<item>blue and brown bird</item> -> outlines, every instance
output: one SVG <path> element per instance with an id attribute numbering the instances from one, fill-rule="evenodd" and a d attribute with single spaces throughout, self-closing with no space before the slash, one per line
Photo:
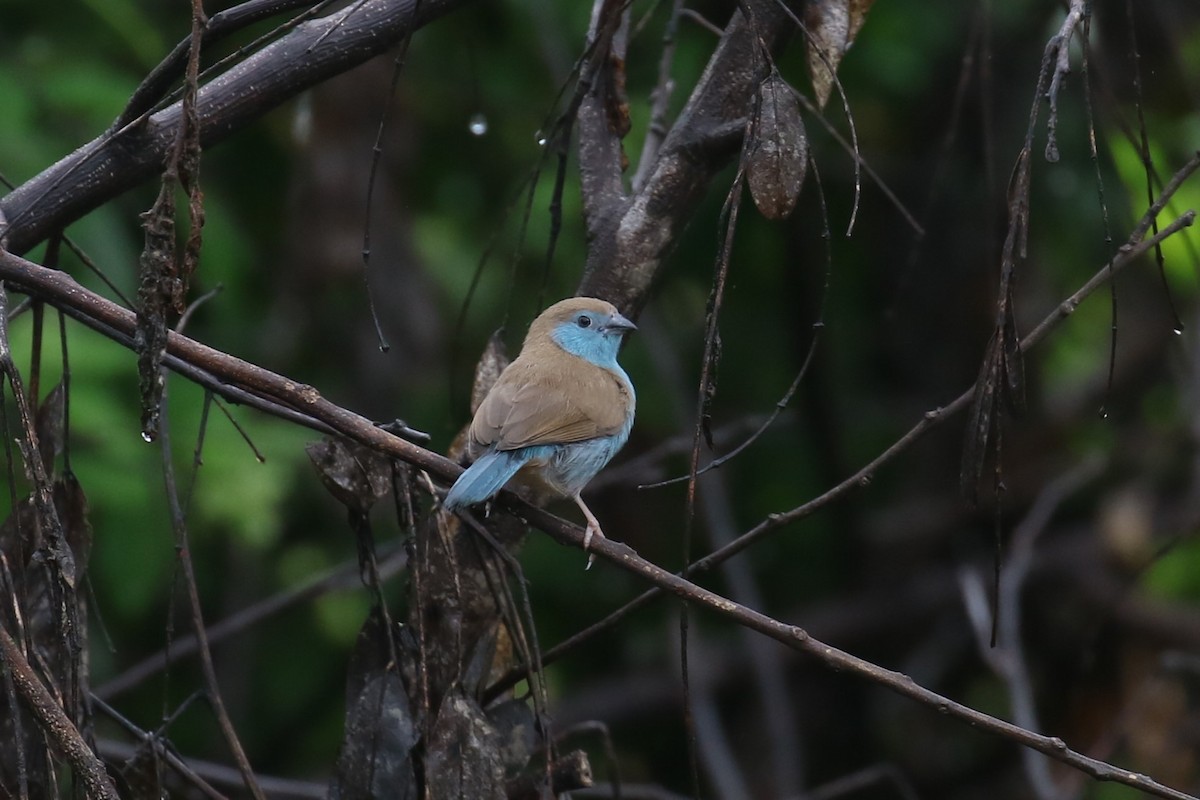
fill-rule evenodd
<path id="1" fill-rule="evenodd" d="M 587 520 L 583 549 L 587 550 L 594 536 L 605 538 L 601 526 L 580 496 L 581 490 L 627 441 L 635 414 L 635 389 L 616 358 L 624 336 L 637 327 L 608 302 L 592 298 L 579 297 L 563 300 L 547 308 L 531 324 L 519 356 L 505 368 L 476 411 L 468 433 L 467 454 L 475 461 L 457 480 L 445 497 L 444 508 L 451 511 L 489 500 L 509 481 L 531 488 L 536 499 L 572 498 Z"/>

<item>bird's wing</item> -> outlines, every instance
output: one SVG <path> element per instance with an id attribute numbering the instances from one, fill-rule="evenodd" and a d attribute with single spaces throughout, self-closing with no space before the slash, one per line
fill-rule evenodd
<path id="1" fill-rule="evenodd" d="M 571 443 L 614 434 L 625 424 L 631 400 L 622 380 L 610 371 L 571 357 L 569 362 L 548 367 L 545 363 L 517 359 L 506 369 L 478 409 L 471 428 L 472 439 L 480 446 L 492 445 L 498 450 L 509 450 L 536 445 Z"/>

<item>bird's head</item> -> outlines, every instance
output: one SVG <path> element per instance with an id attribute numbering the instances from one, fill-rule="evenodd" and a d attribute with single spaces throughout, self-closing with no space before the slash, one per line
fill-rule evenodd
<path id="1" fill-rule="evenodd" d="M 601 366 L 615 365 L 616 357 L 624 335 L 636 329 L 635 325 L 608 302 L 593 298 L 577 297 L 563 300 L 549 307 L 531 324 L 525 344 L 547 338 L 567 352 Z"/>

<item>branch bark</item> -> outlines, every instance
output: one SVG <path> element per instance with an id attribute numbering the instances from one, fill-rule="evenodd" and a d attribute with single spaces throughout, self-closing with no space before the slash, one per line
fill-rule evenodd
<path id="1" fill-rule="evenodd" d="M 786 11 L 776 2 L 752 2 L 742 5 L 752 16 L 736 11 L 691 96 L 663 142 L 641 188 L 631 194 L 619 189 L 620 148 L 614 146 L 598 83 L 594 82 L 579 111 L 580 160 L 589 248 L 579 293 L 608 299 L 627 313 L 635 314 L 644 306 L 650 289 L 687 222 L 692 218 L 711 181 L 738 151 L 754 92 L 767 67 L 761 47 L 776 48 L 794 27 Z"/>
<path id="2" fill-rule="evenodd" d="M 119 796 L 102 762 L 86 743 L 76 727 L 38 677 L 15 641 L 4 628 L 0 627 L 0 659 L 5 669 L 11 671 L 16 687 L 49 739 L 67 758 L 77 771 L 89 797 L 105 800 L 119 800 Z"/>
<path id="3" fill-rule="evenodd" d="M 469 0 L 366 0 L 307 23 L 241 61 L 200 88 L 197 100 L 201 145 L 209 148 L 308 88 L 383 53 L 417 29 L 465 4 Z M 183 114 L 179 103 L 119 129 L 107 132 L 54 164 L 0 200 L 0 221 L 7 221 L 7 227 L 0 229 L 0 240 L 11 253 L 23 254 L 53 233 L 110 200 L 158 173 L 175 137 Z"/>

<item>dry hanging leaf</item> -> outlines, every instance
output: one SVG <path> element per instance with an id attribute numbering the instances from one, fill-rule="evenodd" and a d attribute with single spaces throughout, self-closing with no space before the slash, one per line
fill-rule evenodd
<path id="1" fill-rule="evenodd" d="M 846 48 L 852 43 L 865 22 L 866 16 L 874 0 L 850 0 L 849 5 L 849 28 Z"/>
<path id="2" fill-rule="evenodd" d="M 503 329 L 498 329 L 491 336 L 486 347 L 477 364 L 471 393 L 470 410 L 474 414 L 509 363 L 509 359 L 503 337 Z"/>
<path id="3" fill-rule="evenodd" d="M 808 154 L 808 144 L 798 102 L 791 87 L 775 70 L 759 86 L 758 104 L 746 160 L 746 173 L 750 192 L 759 211 L 768 219 L 777 220 L 787 218 L 794 208 L 805 178 Z"/>
<path id="4" fill-rule="evenodd" d="M 809 67 L 818 107 L 823 108 L 831 93 L 836 72 L 842 58 L 863 26 L 867 14 L 874 0 L 814 0 L 807 5 L 805 19 L 808 35 L 807 50 Z"/>
<path id="5" fill-rule="evenodd" d="M 503 338 L 503 328 L 495 331 L 490 338 L 487 345 L 476 366 L 472 387 L 470 405 L 470 411 L 473 416 L 510 361 Z M 460 461 L 467 449 L 467 437 L 470 427 L 469 422 L 457 434 L 448 451 L 448 455 L 452 460 Z"/>
<path id="6" fill-rule="evenodd" d="M 379 606 L 375 606 L 361 628 L 347 668 L 346 714 L 343 738 L 328 796 L 337 800 L 364 800 L 381 797 L 412 800 L 419 797 L 413 751 L 420 739 L 416 722 L 412 715 L 413 699 L 408 696 L 404 680 L 392 659 L 395 643 Z"/>
<path id="7" fill-rule="evenodd" d="M 36 413 L 36 428 L 38 448 L 45 471 L 48 476 L 55 474 L 55 457 L 63 451 L 64 444 L 65 406 L 65 389 L 60 381 L 39 404 Z"/>
<path id="8" fill-rule="evenodd" d="M 309 443 L 304 449 L 317 469 L 323 484 L 338 501 L 356 513 L 366 515 L 373 505 L 385 496 L 390 488 L 391 468 L 389 459 L 361 444 L 335 437 L 327 437 L 319 441 Z"/>

